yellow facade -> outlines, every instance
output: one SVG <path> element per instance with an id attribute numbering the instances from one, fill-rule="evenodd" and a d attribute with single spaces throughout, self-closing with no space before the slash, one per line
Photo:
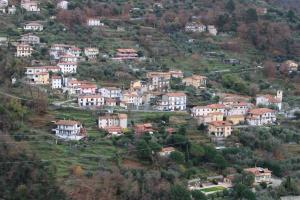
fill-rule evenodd
<path id="1" fill-rule="evenodd" d="M 234 124 L 232 125 L 236 125 L 244 122 L 245 120 L 245 116 L 241 115 L 231 115 L 233 116 L 228 116 L 227 115 L 226 120 L 231 122 L 232 123 Z"/>

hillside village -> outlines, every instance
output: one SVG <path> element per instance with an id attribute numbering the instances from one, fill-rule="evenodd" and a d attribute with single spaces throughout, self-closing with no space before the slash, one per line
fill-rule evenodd
<path id="1" fill-rule="evenodd" d="M 300 44 L 300 13 L 265 1 L 246 2 L 230 0 L 217 2 L 212 6 L 210 1 L 138 1 L 134 2 L 120 1 L 103 2 L 22 0 L 18 1 L 0 0 L 0 22 L 4 29 L 0 31 L 0 66 L 3 73 L 0 77 L 0 130 L 3 136 L 2 140 L 25 149 L 28 154 L 22 161 L 10 152 L 5 154 L 1 162 L 28 162 L 24 159 L 35 159 L 46 166 L 53 166 L 53 173 L 44 168 L 38 169 L 53 177 L 45 188 L 57 185 L 46 199 L 195 199 L 280 199 L 285 196 L 300 196 L 299 158 L 300 126 Z M 14 195 L 20 195 L 24 189 L 25 199 L 42 199 L 24 180 L 23 189 L 17 183 L 9 188 L 18 188 Z M 0 195 L 7 199 L 19 199 L 19 196 L 13 196 L 1 191 Z M 13 166 L 8 166 L 7 170 L 13 170 Z M 12 194 L 15 189 L 9 189 Z"/>

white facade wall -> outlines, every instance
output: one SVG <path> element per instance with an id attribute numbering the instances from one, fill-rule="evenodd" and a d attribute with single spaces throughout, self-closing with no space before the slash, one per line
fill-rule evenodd
<path id="1" fill-rule="evenodd" d="M 98 107 L 103 106 L 105 103 L 105 99 L 103 97 L 97 96 L 93 97 L 93 96 L 86 97 L 84 96 L 80 97 L 82 96 L 78 97 L 78 105 L 81 107 L 90 107 L 88 106 L 94 107 L 92 106 Z"/>
<path id="2" fill-rule="evenodd" d="M 58 89 L 62 88 L 62 79 L 60 78 L 61 79 L 56 78 L 54 79 L 52 79 L 52 89 Z"/>
<path id="3" fill-rule="evenodd" d="M 60 67 L 61 70 L 63 74 L 67 74 L 70 73 L 72 74 L 77 73 L 77 63 L 58 63 L 57 66 Z"/>

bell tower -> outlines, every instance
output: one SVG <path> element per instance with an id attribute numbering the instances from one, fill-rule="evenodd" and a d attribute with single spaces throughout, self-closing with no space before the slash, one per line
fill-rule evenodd
<path id="1" fill-rule="evenodd" d="M 281 90 L 277 90 L 277 92 L 276 99 L 277 99 L 282 102 L 283 96 L 283 91 Z"/>

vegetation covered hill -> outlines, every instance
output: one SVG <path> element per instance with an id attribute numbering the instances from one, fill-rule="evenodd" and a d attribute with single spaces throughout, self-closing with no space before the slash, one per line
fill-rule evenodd
<path id="1" fill-rule="evenodd" d="M 284 90 L 285 108 L 290 109 L 300 105 L 300 73 L 289 73 L 281 63 L 289 59 L 299 62 L 300 52 L 300 18 L 297 12 L 297 1 L 228 0 L 142 1 L 132 1 L 118 0 L 102 1 L 90 0 L 86 1 L 76 0 L 70 2 L 68 10 L 56 9 L 56 1 L 40 0 L 41 13 L 29 13 L 19 7 L 19 2 L 9 2 L 17 5 L 16 15 L 0 15 L 0 36 L 9 37 L 9 47 L 0 47 L 0 131 L 1 135 L 0 154 L 0 196 L 6 199 L 168 199 L 194 199 L 277 199 L 281 196 L 299 194 L 299 171 L 300 167 L 299 148 L 300 135 L 299 130 L 299 117 L 292 120 L 280 119 L 279 127 L 253 128 L 243 128 L 236 130 L 227 142 L 232 147 L 221 151 L 217 151 L 201 126 L 197 126 L 195 121 L 186 113 L 156 113 L 128 112 L 130 124 L 141 123 L 154 123 L 157 129 L 157 133 L 136 139 L 132 131 L 120 138 L 107 138 L 104 132 L 98 130 L 96 123 L 97 111 L 83 111 L 70 108 L 57 108 L 48 104 L 64 97 L 50 91 L 46 92 L 22 83 L 11 85 L 11 76 L 21 79 L 24 73 L 24 68 L 31 65 L 31 60 L 38 60 L 45 65 L 51 65 L 49 53 L 49 48 L 56 43 L 73 44 L 81 48 L 88 47 L 97 47 L 100 51 L 100 58 L 94 62 L 80 61 L 76 78 L 83 80 L 91 80 L 102 86 L 116 86 L 127 89 L 131 80 L 144 79 L 147 71 L 179 69 L 186 75 L 199 74 L 208 76 L 209 81 L 207 90 L 199 92 L 193 88 L 185 87 L 172 80 L 171 85 L 172 89 L 183 90 L 188 94 L 188 106 L 201 105 L 218 102 L 218 93 L 231 93 L 247 95 L 253 98 L 259 93 L 271 93 L 278 89 Z M 257 165 L 270 168 L 277 177 L 283 178 L 283 183 L 276 189 L 257 186 L 255 195 L 249 188 L 250 184 L 247 175 L 239 178 L 232 191 L 206 197 L 199 193 L 186 190 L 187 180 L 198 177 L 204 179 L 212 175 L 239 173 L 246 167 Z M 58 141 L 51 133 L 52 121 L 63 118 L 80 120 L 88 127 L 89 137 L 87 141 L 73 142 Z M 41 39 L 42 45 L 33 47 L 35 51 L 31 59 L 15 58 L 15 44 L 25 32 L 21 27 L 29 21 L 40 21 L 46 29 L 36 33 Z M 136 48 L 140 57 L 145 57 L 144 61 L 119 63 L 111 60 L 117 48 Z M 185 33 L 185 25 L 193 21 L 216 26 L 219 33 L 215 36 L 206 33 Z M 174 145 L 177 150 L 168 161 L 154 156 L 163 146 Z M 91 17 L 100 17 L 105 26 L 91 28 L 86 25 L 86 20 Z M 236 64 L 226 64 L 225 59 L 235 59 L 241 61 Z M 175 130 L 174 135 L 169 135 L 167 131 L 172 126 Z"/>

